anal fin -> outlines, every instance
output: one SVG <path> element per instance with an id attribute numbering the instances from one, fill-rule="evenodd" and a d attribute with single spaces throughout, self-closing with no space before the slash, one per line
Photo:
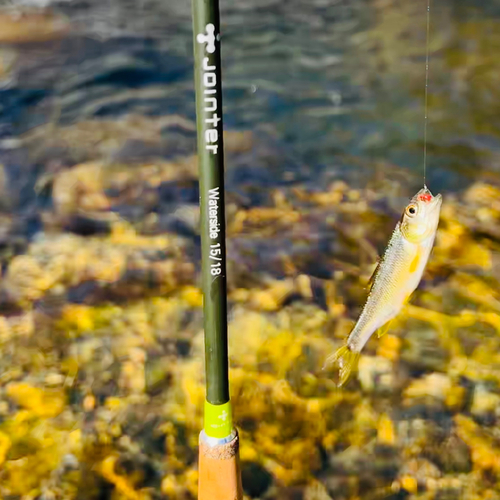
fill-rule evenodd
<path id="1" fill-rule="evenodd" d="M 402 305 L 403 307 L 407 305 L 410 300 L 413 293 L 414 292 L 409 292 L 411 293 L 407 294 L 404 300 Z"/>
<path id="2" fill-rule="evenodd" d="M 394 320 L 390 320 L 377 330 L 377 337 L 380 338 L 387 333 L 390 329 L 392 325 Z"/>
<path id="3" fill-rule="evenodd" d="M 386 316 L 389 318 L 387 322 L 382 325 L 377 331 L 377 337 L 380 338 L 388 332 L 394 324 L 397 317 L 400 312 L 408 303 L 411 297 L 413 292 L 409 292 L 404 298 L 399 310 L 394 310 L 392 315 Z"/>

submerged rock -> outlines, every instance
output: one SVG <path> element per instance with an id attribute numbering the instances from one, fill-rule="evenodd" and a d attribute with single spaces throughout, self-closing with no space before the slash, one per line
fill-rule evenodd
<path id="1" fill-rule="evenodd" d="M 359 371 L 358 378 L 364 391 L 377 394 L 384 394 L 391 393 L 395 387 L 395 377 L 392 363 L 386 358 L 379 356 L 362 356 L 359 363 Z"/>

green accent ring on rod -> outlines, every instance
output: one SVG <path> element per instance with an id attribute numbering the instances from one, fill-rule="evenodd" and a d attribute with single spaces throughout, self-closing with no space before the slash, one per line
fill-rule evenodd
<path id="1" fill-rule="evenodd" d="M 204 428 L 205 434 L 209 437 L 220 439 L 228 437 L 231 433 L 233 429 L 232 413 L 231 402 L 229 401 L 220 405 L 214 405 L 205 400 L 204 413 Z"/>

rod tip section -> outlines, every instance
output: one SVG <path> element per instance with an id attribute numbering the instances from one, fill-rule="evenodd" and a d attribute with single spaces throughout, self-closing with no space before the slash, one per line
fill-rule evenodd
<path id="1" fill-rule="evenodd" d="M 242 500 L 243 498 L 239 457 L 239 437 L 235 430 L 233 439 L 229 442 L 220 444 L 213 444 L 210 438 L 207 440 L 206 434 L 202 431 L 199 442 L 199 469 L 198 500 Z"/>

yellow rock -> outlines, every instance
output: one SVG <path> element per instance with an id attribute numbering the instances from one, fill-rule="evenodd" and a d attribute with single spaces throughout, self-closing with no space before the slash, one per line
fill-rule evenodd
<path id="1" fill-rule="evenodd" d="M 123 431 L 122 430 L 121 426 L 117 423 L 115 423 L 110 426 L 109 431 L 110 435 L 114 438 L 117 438 L 121 436 Z"/>
<path id="2" fill-rule="evenodd" d="M 123 220 L 121 220 L 112 224 L 112 231 L 110 237 L 110 242 L 117 245 L 135 247 L 139 247 L 143 246 L 149 248 L 156 248 L 161 249 L 169 247 L 169 239 L 164 236 L 143 236 L 137 233 L 135 229 L 130 224 Z"/>
<path id="3" fill-rule="evenodd" d="M 360 200 L 361 196 L 361 194 L 359 190 L 349 190 L 347 194 L 349 201 L 355 202 Z"/>
<path id="4" fill-rule="evenodd" d="M 11 261 L 7 271 L 5 282 L 8 288 L 17 296 L 22 300 L 36 300 L 42 297 L 47 290 L 55 283 L 54 279 L 34 258 L 29 255 L 21 255 L 16 257 Z"/>
<path id="5" fill-rule="evenodd" d="M 430 397 L 444 401 L 448 392 L 450 391 L 452 384 L 450 378 L 446 375 L 438 373 L 433 373 L 411 382 L 409 386 L 405 389 L 404 394 L 405 398 L 414 399 L 412 398 Z"/>
<path id="6" fill-rule="evenodd" d="M 62 374 L 53 372 L 52 373 L 48 373 L 45 378 L 45 384 L 49 386 L 53 386 L 53 387 L 62 385 L 64 382 L 64 377 Z"/>
<path id="7" fill-rule="evenodd" d="M 9 437 L 4 433 L 0 431 L 0 468 L 5 461 L 7 453 L 9 450 L 11 446 L 11 441 Z"/>
<path id="8" fill-rule="evenodd" d="M 500 189 L 492 185 L 480 182 L 479 181 L 466 190 L 464 197 L 465 201 L 470 204 L 474 204 L 485 205 L 494 208 L 495 210 L 500 211 Z"/>
<path id="9" fill-rule="evenodd" d="M 256 365 L 259 347 L 263 347 L 268 339 L 278 334 L 277 328 L 263 315 L 256 312 L 243 310 L 238 308 L 234 310 L 232 321 L 229 324 L 229 348 L 230 357 L 234 365 L 239 366 L 246 366 L 250 368 Z"/>
<path id="10" fill-rule="evenodd" d="M 72 453 L 78 456 L 80 455 L 82 447 L 82 433 L 80 429 L 77 429 L 69 433 L 69 441 L 68 439 L 70 449 Z"/>
<path id="11" fill-rule="evenodd" d="M 178 493 L 179 488 L 176 480 L 174 475 L 168 474 L 162 481 L 161 486 L 161 490 L 162 494 L 167 495 L 167 497 L 176 498 Z"/>
<path id="12" fill-rule="evenodd" d="M 4 316 L 0 316 L 0 342 L 5 342 L 11 338 L 12 332 L 9 323 L 5 317 Z"/>
<path id="13" fill-rule="evenodd" d="M 382 414 L 379 420 L 377 428 L 377 438 L 379 443 L 387 445 L 394 445 L 396 441 L 395 429 L 392 421 L 387 414 Z"/>
<path id="14" fill-rule="evenodd" d="M 482 222 L 493 223 L 495 223 L 495 219 L 498 214 L 495 211 L 488 207 L 482 207 L 478 209 L 477 209 L 475 213 L 476 217 Z"/>
<path id="15" fill-rule="evenodd" d="M 358 372 L 358 378 L 364 390 L 369 391 L 373 391 L 378 388 L 389 389 L 393 386 L 393 367 L 392 363 L 389 359 L 379 356 L 365 356 L 360 357 Z"/>
<path id="16" fill-rule="evenodd" d="M 85 412 L 90 412 L 94 410 L 95 408 L 95 402 L 96 404 L 95 397 L 91 394 L 89 394 L 84 397 L 82 406 Z"/>
<path id="17" fill-rule="evenodd" d="M 313 295 L 312 289 L 311 286 L 311 281 L 309 276 L 302 274 L 298 276 L 297 275 L 296 281 L 298 290 L 303 297 L 307 299 L 312 299 Z"/>
<path id="18" fill-rule="evenodd" d="M 129 359 L 122 364 L 119 381 L 119 385 L 127 390 L 132 394 L 140 394 L 144 393 L 146 386 L 145 368 L 146 354 L 144 350 L 139 348 L 131 348 L 129 354 Z"/>
<path id="19" fill-rule="evenodd" d="M 492 413 L 500 407 L 500 397 L 498 394 L 492 393 L 484 389 L 484 387 L 480 385 L 476 385 L 474 392 L 473 400 L 470 411 L 474 415 L 480 416 L 488 413 Z"/>
<path id="20" fill-rule="evenodd" d="M 410 493 L 416 493 L 418 490 L 418 486 L 417 481 L 414 477 L 407 475 L 404 476 L 400 478 L 400 486 Z"/>
<path id="21" fill-rule="evenodd" d="M 38 388 L 23 382 L 11 383 L 7 386 L 6 391 L 7 396 L 12 399 L 20 406 L 32 412 L 39 417 L 49 418 L 57 416 L 64 408 L 65 399 L 61 391 L 49 390 L 44 391 Z"/>
<path id="22" fill-rule="evenodd" d="M 250 304 L 254 307 L 259 310 L 268 311 L 276 311 L 280 305 L 274 296 L 267 291 L 257 291 L 251 292 L 250 299 Z"/>
<path id="23" fill-rule="evenodd" d="M 202 291 L 198 288 L 193 286 L 186 286 L 181 289 L 180 294 L 180 298 L 184 300 L 192 307 L 203 307 L 203 295 Z"/>
<path id="24" fill-rule="evenodd" d="M 436 243 L 432 258 L 448 265 L 452 262 L 454 266 L 463 267 L 477 266 L 487 270 L 492 269 L 492 257 L 491 252 L 486 246 L 482 245 L 474 240 L 466 227 L 465 227 L 455 220 L 453 211 L 448 215 L 446 211 L 453 209 L 444 208 L 445 211 L 442 217 L 447 218 L 447 224 L 439 229 L 436 238 Z"/>
<path id="25" fill-rule="evenodd" d="M 333 500 L 328 493 L 326 488 L 320 481 L 315 480 L 307 486 L 304 491 L 304 500 Z"/>
<path id="26" fill-rule="evenodd" d="M 113 411 L 115 410 L 119 410 L 123 405 L 123 401 L 121 398 L 115 397 L 108 397 L 105 402 L 105 406 L 111 410 Z"/>
<path id="27" fill-rule="evenodd" d="M 377 355 L 388 359 L 392 361 L 396 361 L 399 357 L 399 353 L 401 348 L 401 340 L 397 337 L 393 335 L 387 334 L 380 338 L 377 350 Z"/>
<path id="28" fill-rule="evenodd" d="M 68 304 L 64 306 L 62 314 L 61 322 L 60 326 L 75 331 L 80 334 L 87 331 L 92 331 L 95 326 L 94 322 L 95 308 L 78 304 Z"/>
<path id="29" fill-rule="evenodd" d="M 476 469 L 487 471 L 492 470 L 499 474 L 500 472 L 500 448 L 494 443 L 494 439 L 488 437 L 474 421 L 470 418 L 460 414 L 455 416 L 455 421 L 457 428 L 457 435 L 470 447 L 472 461 Z"/>
<path id="30" fill-rule="evenodd" d="M 322 206 L 334 206 L 339 204 L 342 200 L 344 196 L 343 192 L 335 190 L 332 191 L 315 193 L 311 194 L 311 201 L 316 204 Z"/>
<path id="31" fill-rule="evenodd" d="M 264 311 L 275 311 L 279 309 L 286 298 L 295 291 L 296 287 L 292 279 L 285 280 L 277 280 L 271 283 L 269 287 L 264 290 L 251 290 L 248 294 L 248 302 L 253 308 Z M 245 295 L 241 295 L 242 298 Z"/>
<path id="32" fill-rule="evenodd" d="M 322 440 L 323 447 L 327 450 L 333 450 L 334 446 L 335 446 L 339 439 L 339 435 L 338 431 L 331 431 L 326 434 Z"/>
<path id="33" fill-rule="evenodd" d="M 257 449 L 252 445 L 251 441 L 245 442 L 247 441 L 242 440 L 241 443 L 240 453 L 240 457 L 241 461 L 247 461 L 251 462 L 259 460 L 259 453 Z"/>
<path id="34" fill-rule="evenodd" d="M 297 191 L 298 197 L 303 200 L 313 203 L 320 206 L 333 206 L 338 205 L 342 202 L 344 195 L 348 190 L 348 186 L 342 181 L 337 181 L 331 184 L 330 184 L 326 192 L 315 192 L 309 193 L 302 191 Z M 352 196 L 356 197 L 356 193 L 351 195 Z"/>
<path id="35" fill-rule="evenodd" d="M 462 406 L 466 392 L 465 388 L 457 385 L 453 385 L 446 394 L 445 399 L 445 404 L 451 409 L 458 409 Z"/>
<path id="36" fill-rule="evenodd" d="M 115 486 L 118 492 L 124 496 L 127 500 L 141 500 L 141 494 L 135 490 L 126 477 L 116 474 L 115 469 L 115 465 L 117 460 L 117 456 L 111 455 L 104 459 L 101 463 L 99 468 L 100 472 L 105 479 Z"/>
<path id="37" fill-rule="evenodd" d="M 475 303 L 487 306 L 497 311 L 500 311 L 500 295 L 497 287 L 493 286 L 481 279 L 465 273 L 456 273 L 451 282 L 452 287 L 461 295 L 471 300 Z M 500 320 L 497 320 L 497 326 L 500 322 Z"/>
<path id="38" fill-rule="evenodd" d="M 230 220 L 228 220 L 227 231 L 227 235 L 239 234 L 243 231 L 245 222 L 247 217 L 247 212 L 243 210 L 238 210 Z"/>
<path id="39" fill-rule="evenodd" d="M 12 337 L 29 337 L 34 334 L 35 329 L 34 316 L 32 311 L 26 313 L 19 316 L 13 317 L 9 319 L 9 324 L 11 331 Z"/>
<path id="40" fill-rule="evenodd" d="M 103 190 L 102 171 L 104 167 L 99 163 L 95 163 L 91 162 L 78 165 L 70 169 L 63 171 L 56 176 L 53 183 L 52 194 L 55 208 L 57 213 L 61 215 L 67 215 L 75 213 L 80 210 L 85 211 L 97 211 L 108 210 L 110 205 L 108 200 Z"/>
<path id="41" fill-rule="evenodd" d="M 194 469 L 188 469 L 184 475 L 184 481 L 187 491 L 191 494 L 193 498 L 196 498 L 198 491 L 198 471 Z"/>

